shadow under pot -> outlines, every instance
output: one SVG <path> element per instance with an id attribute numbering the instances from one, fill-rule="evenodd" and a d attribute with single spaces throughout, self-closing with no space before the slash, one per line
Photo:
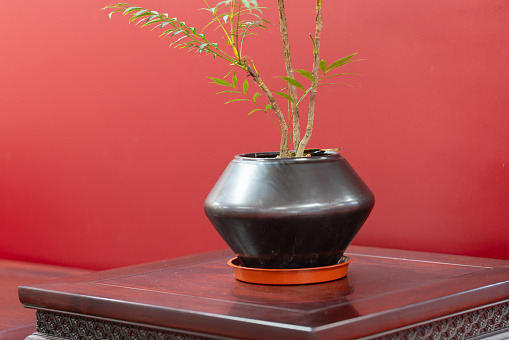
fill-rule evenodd
<path id="1" fill-rule="evenodd" d="M 204 206 L 206 215 L 217 231 L 239 259 L 243 266 L 255 268 L 285 269 L 296 268 L 309 268 L 333 265 L 337 263 L 364 223 L 374 206 L 374 194 L 339 152 L 325 152 L 315 156 L 298 158 L 276 158 L 278 153 L 271 153 L 245 154 L 235 156 L 223 173 L 206 199 Z"/>

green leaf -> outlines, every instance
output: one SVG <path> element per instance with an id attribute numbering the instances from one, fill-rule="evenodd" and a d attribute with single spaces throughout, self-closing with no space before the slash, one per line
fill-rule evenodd
<path id="1" fill-rule="evenodd" d="M 266 112 L 270 109 L 272 109 L 271 105 L 269 104 L 267 104 L 265 108 L 265 112 Z"/>
<path id="2" fill-rule="evenodd" d="M 165 31 L 158 36 L 160 37 L 167 36 L 171 34 L 171 33 L 175 31 L 175 29 L 169 29 Z"/>
<path id="3" fill-rule="evenodd" d="M 342 66 L 352 61 L 349 60 L 354 57 L 357 53 L 355 53 L 353 54 L 348 56 L 340 59 L 334 62 L 326 68 L 326 70 L 324 73 L 334 69 L 338 67 Z"/>
<path id="4" fill-rule="evenodd" d="M 114 13 L 124 11 L 121 9 L 117 10 L 115 10 L 109 13 L 109 15 L 108 15 L 110 19 L 112 18 L 112 14 Z"/>
<path id="5" fill-rule="evenodd" d="M 209 77 L 213 82 L 217 84 L 222 86 L 235 87 L 227 81 L 223 79 L 217 78 Z"/>
<path id="6" fill-rule="evenodd" d="M 198 51 L 201 55 L 202 50 L 208 45 L 208 43 L 205 43 L 201 44 L 198 50 Z"/>
<path id="7" fill-rule="evenodd" d="M 339 84 L 342 85 L 346 85 L 352 87 L 354 86 L 346 83 L 325 83 L 323 84 L 318 85 L 320 88 L 320 86 L 333 85 Z"/>
<path id="8" fill-rule="evenodd" d="M 185 35 L 181 37 L 176 40 L 170 44 L 170 47 L 177 43 L 179 41 L 187 37 Z M 179 44 L 175 45 L 178 46 L 179 46 Z M 174 33 L 173 35 L 175 35 Z"/>
<path id="9" fill-rule="evenodd" d="M 214 8 L 202 8 L 200 9 L 210 11 L 213 15 L 217 15 L 216 14 L 217 7 L 212 7 Z"/>
<path id="10" fill-rule="evenodd" d="M 287 94 L 283 92 L 274 92 L 274 94 L 276 94 L 282 97 L 295 104 L 295 103 L 291 97 Z"/>
<path id="11" fill-rule="evenodd" d="M 155 24 L 162 22 L 164 22 L 164 20 L 158 19 L 154 19 L 148 18 L 146 21 L 141 27 L 143 27 Z"/>
<path id="12" fill-rule="evenodd" d="M 243 84 L 243 92 L 245 95 L 248 90 L 249 88 L 249 83 L 247 78 L 246 78 Z"/>
<path id="13" fill-rule="evenodd" d="M 227 104 L 232 102 L 247 101 L 251 101 L 248 99 L 234 99 L 230 100 L 224 103 Z"/>
<path id="14" fill-rule="evenodd" d="M 143 8 L 139 7 L 130 7 L 126 9 L 125 9 L 123 13 L 123 15 L 125 15 L 133 11 L 138 10 Z"/>
<path id="15" fill-rule="evenodd" d="M 262 110 L 258 108 L 256 109 L 255 109 L 249 112 L 248 115 L 252 114 L 253 113 L 258 111 L 262 111 Z"/>
<path id="16" fill-rule="evenodd" d="M 253 9 L 257 10 L 261 13 L 262 12 L 258 6 L 257 0 L 242 0 L 243 5 L 250 11 Z"/>
<path id="17" fill-rule="evenodd" d="M 324 75 L 326 71 L 326 61 L 322 59 L 319 64 L 319 67 L 322 71 Z"/>
<path id="18" fill-rule="evenodd" d="M 313 47 L 313 54 L 315 54 L 316 56 L 317 53 L 315 41 L 312 35 L 310 33 L 309 35 L 312 41 Z"/>
<path id="19" fill-rule="evenodd" d="M 299 88 L 304 91 L 305 91 L 305 89 L 303 85 L 301 84 L 296 80 L 292 78 L 286 77 L 280 77 L 284 80 L 290 84 Z"/>
<path id="20" fill-rule="evenodd" d="M 130 23 L 134 20 L 142 17 L 151 15 L 151 12 L 145 9 L 139 11 L 134 15 L 130 18 L 128 22 Z"/>
<path id="21" fill-rule="evenodd" d="M 294 71 L 296 71 L 303 76 L 311 80 L 312 81 L 314 81 L 314 77 L 313 77 L 312 73 L 311 73 L 308 71 L 300 69 L 296 70 Z"/>
<path id="22" fill-rule="evenodd" d="M 338 73 L 340 74 L 336 74 L 328 76 L 322 77 L 321 80 L 330 78 L 344 75 L 361 75 L 357 73 Z"/>
<path id="23" fill-rule="evenodd" d="M 232 83 L 234 86 L 235 88 L 237 85 L 237 78 L 235 73 L 233 73 L 232 82 Z"/>
<path id="24" fill-rule="evenodd" d="M 253 96 L 253 102 L 255 102 L 257 98 L 261 96 L 262 95 L 258 92 L 256 92 Z"/>
<path id="25" fill-rule="evenodd" d="M 235 90 L 224 90 L 226 91 L 221 91 L 216 93 L 216 94 L 231 93 L 239 93 L 239 94 L 242 92 Z"/>

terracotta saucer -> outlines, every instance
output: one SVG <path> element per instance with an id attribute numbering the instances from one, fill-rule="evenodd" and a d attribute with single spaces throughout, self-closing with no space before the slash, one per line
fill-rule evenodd
<path id="1" fill-rule="evenodd" d="M 321 267 L 294 269 L 270 269 L 243 267 L 237 257 L 230 259 L 228 263 L 233 269 L 236 279 L 244 282 L 261 284 L 276 285 L 293 285 L 317 283 L 336 280 L 346 276 L 349 264 L 353 259 L 348 256 L 344 255 L 338 264 L 329 266 Z"/>

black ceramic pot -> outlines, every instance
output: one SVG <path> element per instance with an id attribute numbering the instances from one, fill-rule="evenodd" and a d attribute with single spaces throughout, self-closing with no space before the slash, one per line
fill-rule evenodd
<path id="1" fill-rule="evenodd" d="M 374 205 L 374 195 L 345 159 L 337 152 L 327 152 L 318 156 L 298 158 L 276 158 L 277 153 L 245 154 L 236 156 L 230 163 L 208 196 L 205 202 L 205 211 L 208 218 L 224 240 L 235 253 L 244 266 L 259 268 L 309 268 L 336 264 L 367 218 Z"/>

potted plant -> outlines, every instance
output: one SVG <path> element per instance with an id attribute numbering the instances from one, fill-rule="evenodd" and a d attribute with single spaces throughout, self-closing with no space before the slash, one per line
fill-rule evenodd
<path id="1" fill-rule="evenodd" d="M 234 97 L 227 102 L 247 101 L 252 103 L 253 109 L 249 114 L 257 112 L 266 114 L 279 129 L 281 136 L 278 152 L 248 153 L 236 156 L 223 173 L 205 201 L 205 213 L 218 232 L 237 255 L 241 265 L 246 267 L 279 269 L 323 267 L 336 264 L 367 218 L 374 205 L 374 197 L 371 191 L 337 150 L 306 149 L 312 134 L 317 90 L 331 79 L 349 74 L 338 72 L 338 68 L 354 61 L 355 53 L 329 63 L 320 57 L 322 24 L 322 1 L 316 0 L 316 26 L 314 35 L 310 35 L 310 47 L 313 57 L 311 69 L 293 69 L 284 0 L 278 0 L 279 25 L 283 46 L 286 75 L 281 78 L 286 90 L 274 92 L 268 88 L 255 64 L 245 53 L 246 43 L 257 30 L 267 29 L 270 23 L 261 16 L 266 7 L 260 7 L 257 0 L 223 0 L 212 6 L 205 0 L 205 8 L 211 15 L 211 20 L 205 27 L 214 27 L 223 33 L 225 38 L 221 44 L 210 40 L 203 32 L 169 15 L 126 3 L 112 4 L 103 9 L 110 9 L 110 17 L 117 12 L 129 18 L 129 22 L 158 29 L 161 37 L 172 37 L 171 45 L 210 56 L 231 66 L 230 72 L 224 77 L 210 77 L 211 81 L 224 89 L 218 93 L 226 93 Z M 301 115 L 300 107 L 306 97 L 308 102 L 307 115 Z M 259 90 L 251 96 L 248 91 L 252 82 Z M 301 120 L 306 120 L 305 133 L 301 136 Z M 268 103 L 261 105 L 260 96 L 265 96 Z M 285 106 L 289 107 L 287 115 L 282 111 Z"/>

